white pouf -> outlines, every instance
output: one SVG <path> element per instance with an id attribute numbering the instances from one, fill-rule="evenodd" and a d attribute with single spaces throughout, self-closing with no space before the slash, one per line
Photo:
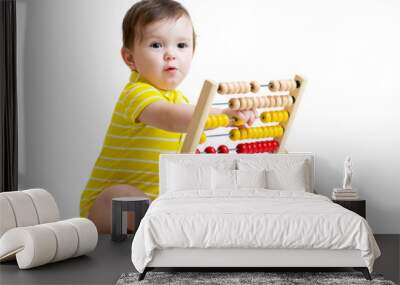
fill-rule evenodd
<path id="1" fill-rule="evenodd" d="M 85 218 L 76 218 L 60 221 L 60 215 L 58 207 L 52 195 L 44 189 L 28 189 L 30 190 L 7 192 L 0 193 L 0 262 L 16 259 L 20 269 L 26 269 L 78 256 L 83 255 L 95 249 L 98 241 L 98 235 L 96 227 L 93 222 Z"/>
<path id="2" fill-rule="evenodd" d="M 98 239 L 97 231 L 95 226 L 90 220 L 83 218 L 75 218 L 48 224 L 44 224 L 26 227 L 20 227 L 9 230 L 0 238 L 0 261 L 9 260 L 15 256 L 20 269 L 26 269 L 39 266 L 47 263 L 54 262 L 82 255 L 91 251 L 96 247 Z"/>

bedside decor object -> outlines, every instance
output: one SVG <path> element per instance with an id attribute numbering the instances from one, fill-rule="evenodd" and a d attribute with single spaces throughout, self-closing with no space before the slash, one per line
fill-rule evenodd
<path id="1" fill-rule="evenodd" d="M 352 161 L 350 156 L 347 156 L 344 163 L 344 173 L 343 186 L 342 186 L 344 190 L 350 190 L 352 189 L 351 182 L 353 171 L 353 166 Z"/>
<path id="2" fill-rule="evenodd" d="M 357 200 L 359 199 L 359 195 L 357 190 L 356 189 L 348 190 L 340 188 L 334 188 L 332 194 L 332 199 L 335 200 Z"/>
<path id="3" fill-rule="evenodd" d="M 134 235 L 136 231 L 149 206 L 150 202 L 149 198 L 145 197 L 119 197 L 112 199 L 112 232 L 111 236 L 113 241 L 124 241 L 127 237 L 127 211 L 133 211 L 135 215 L 135 226 L 133 230 Z"/>
<path id="4" fill-rule="evenodd" d="M 332 199 L 335 200 L 358 200 L 359 198 L 358 192 L 351 186 L 353 171 L 353 166 L 352 161 L 350 156 L 347 156 L 344 163 L 344 174 L 342 188 L 334 188 L 332 194 Z"/>

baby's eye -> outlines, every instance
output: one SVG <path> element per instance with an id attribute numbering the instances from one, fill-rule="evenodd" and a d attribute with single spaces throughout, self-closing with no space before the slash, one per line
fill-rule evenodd
<path id="1" fill-rule="evenodd" d="M 150 47 L 155 48 L 161 48 L 162 46 L 162 44 L 158 42 L 153 42 L 155 43 L 151 43 L 150 46 Z"/>
<path id="2" fill-rule="evenodd" d="M 188 47 L 188 44 L 184 43 L 178 43 L 177 47 L 178 45 L 178 48 L 184 48 Z"/>

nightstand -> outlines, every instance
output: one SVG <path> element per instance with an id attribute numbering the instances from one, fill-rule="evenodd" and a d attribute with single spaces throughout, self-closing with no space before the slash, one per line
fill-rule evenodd
<path id="1" fill-rule="evenodd" d="M 333 202 L 338 204 L 347 209 L 352 211 L 356 213 L 364 218 L 366 218 L 366 200 L 332 200 Z"/>
<path id="2" fill-rule="evenodd" d="M 133 235 L 135 234 L 138 227 L 148 208 L 150 203 L 150 199 L 146 197 L 119 197 L 112 199 L 112 231 L 111 236 L 113 241 L 122 241 L 127 239 L 127 231 L 128 233 L 127 224 L 127 212 L 132 211 L 135 215 L 135 225 L 133 231 Z"/>

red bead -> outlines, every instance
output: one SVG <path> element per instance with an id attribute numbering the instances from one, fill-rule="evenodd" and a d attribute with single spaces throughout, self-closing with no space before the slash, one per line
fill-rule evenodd
<path id="1" fill-rule="evenodd" d="M 253 144 L 252 142 L 253 149 L 253 153 L 258 153 L 258 147 L 256 142 L 254 142 Z"/>
<path id="2" fill-rule="evenodd" d="M 279 145 L 278 141 L 274 140 L 273 139 L 272 144 L 274 149 L 276 149 L 280 146 Z"/>
<path id="3" fill-rule="evenodd" d="M 252 143 L 252 153 L 257 153 L 258 152 L 258 148 L 256 143 L 254 143 L 256 142 Z"/>
<path id="4" fill-rule="evenodd" d="M 256 142 L 257 150 L 258 153 L 262 153 L 263 151 L 263 147 L 262 142 Z"/>
<path id="5" fill-rule="evenodd" d="M 216 151 L 214 147 L 210 146 L 207 147 L 203 150 L 207 153 L 216 153 Z"/>
<path id="6" fill-rule="evenodd" d="M 258 153 L 259 151 L 258 144 L 255 142 L 254 141 L 253 146 L 254 153 Z"/>
<path id="7" fill-rule="evenodd" d="M 195 152 L 196 154 L 200 154 L 200 150 L 198 149 L 196 149 Z"/>
<path id="8" fill-rule="evenodd" d="M 273 145 L 271 141 L 267 141 L 267 146 L 266 151 L 269 152 L 273 152 Z"/>
<path id="9" fill-rule="evenodd" d="M 253 143 L 247 143 L 247 153 L 252 153 L 250 154 L 254 153 L 255 149 Z"/>
<path id="10" fill-rule="evenodd" d="M 218 153 L 229 153 L 229 148 L 225 145 L 220 145 L 218 148 Z"/>
<path id="11" fill-rule="evenodd" d="M 246 145 L 242 143 L 240 145 L 239 143 L 236 147 L 237 154 L 238 153 L 247 153 L 248 150 L 247 145 Z"/>
<path id="12" fill-rule="evenodd" d="M 263 141 L 262 144 L 263 145 L 262 152 L 267 152 L 268 146 L 267 142 L 265 141 Z"/>

